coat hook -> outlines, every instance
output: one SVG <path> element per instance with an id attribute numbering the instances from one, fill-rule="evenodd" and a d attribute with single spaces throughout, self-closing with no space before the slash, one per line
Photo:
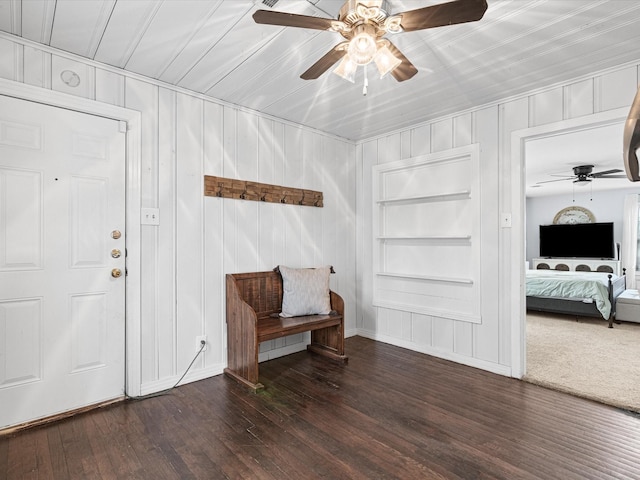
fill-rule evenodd
<path id="1" fill-rule="evenodd" d="M 219 183 L 218 186 L 219 187 L 217 193 L 216 191 L 216 196 L 221 197 L 222 197 L 222 193 L 223 185 L 222 183 Z"/>
<path id="2" fill-rule="evenodd" d="M 304 190 L 302 193 L 302 197 L 300 201 L 298 203 L 299 205 L 303 205 L 305 197 L 305 193 Z"/>
<path id="3" fill-rule="evenodd" d="M 286 194 L 281 198 L 280 203 L 284 203 L 282 204 L 286 203 Z"/>

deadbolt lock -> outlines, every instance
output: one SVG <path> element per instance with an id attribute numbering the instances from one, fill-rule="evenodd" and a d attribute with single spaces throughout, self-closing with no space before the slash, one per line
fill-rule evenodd
<path id="1" fill-rule="evenodd" d="M 115 268 L 111 270 L 111 276 L 114 278 L 119 278 L 122 274 L 122 273 L 121 269 Z"/>
<path id="2" fill-rule="evenodd" d="M 112 259 L 113 258 L 119 258 L 121 255 L 121 251 L 118 249 L 113 249 L 111 252 Z"/>
<path id="3" fill-rule="evenodd" d="M 121 232 L 119 230 L 115 230 L 111 232 L 111 235 L 113 239 L 119 239 L 121 236 Z"/>

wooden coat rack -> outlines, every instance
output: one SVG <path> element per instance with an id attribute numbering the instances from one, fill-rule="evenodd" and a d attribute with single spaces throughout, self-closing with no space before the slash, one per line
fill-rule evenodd
<path id="1" fill-rule="evenodd" d="M 234 179 L 204 175 L 204 195 L 207 196 L 276 203 L 319 207 L 323 207 L 323 193 L 318 191 L 288 187 Z"/>

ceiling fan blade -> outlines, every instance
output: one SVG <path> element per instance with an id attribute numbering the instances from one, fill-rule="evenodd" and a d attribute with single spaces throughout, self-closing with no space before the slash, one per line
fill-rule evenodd
<path id="1" fill-rule="evenodd" d="M 537 185 L 556 182 L 561 181 L 566 181 L 575 179 L 575 177 L 564 177 L 566 178 L 561 178 L 559 179 L 536 182 L 536 186 Z"/>
<path id="2" fill-rule="evenodd" d="M 627 179 L 628 178 L 625 173 L 625 175 L 619 174 L 621 175 L 614 175 L 598 176 L 595 178 L 612 179 L 623 178 Z"/>
<path id="3" fill-rule="evenodd" d="M 402 63 L 395 68 L 390 73 L 398 82 L 402 82 L 411 78 L 418 72 L 417 68 L 412 64 L 396 46 L 389 41 L 387 46 L 392 53 L 396 58 L 400 59 Z"/>
<path id="4" fill-rule="evenodd" d="M 256 23 L 293 27 L 308 28 L 322 30 L 329 30 L 336 20 L 326 18 L 310 16 L 281 12 L 265 10 L 258 10 L 253 14 L 253 18 Z"/>
<path id="5" fill-rule="evenodd" d="M 449 25 L 465 23 L 480 20 L 483 16 L 487 8 L 486 0 L 455 0 L 450 2 L 426 7 L 397 14 L 397 16 L 401 16 L 401 26 L 404 31 L 413 31 Z"/>
<path id="6" fill-rule="evenodd" d="M 301 75 L 300 77 L 305 80 L 317 79 L 321 75 L 343 57 L 347 52 L 346 46 L 348 42 L 342 42 L 337 45 L 321 58 Z"/>
<path id="7" fill-rule="evenodd" d="M 611 169 L 606 171 L 596 172 L 589 175 L 589 176 L 593 177 L 597 177 L 608 176 L 611 174 L 616 173 L 621 173 L 624 171 L 620 169 Z M 608 177 L 611 178 L 613 177 Z"/>

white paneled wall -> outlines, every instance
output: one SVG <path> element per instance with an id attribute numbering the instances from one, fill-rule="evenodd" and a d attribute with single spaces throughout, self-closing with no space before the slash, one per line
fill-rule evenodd
<path id="1" fill-rule="evenodd" d="M 187 381 L 220 374 L 226 363 L 226 339 L 224 274 L 271 269 L 279 264 L 298 267 L 332 264 L 337 272 L 331 279 L 331 287 L 345 298 L 346 328 L 352 335 L 356 329 L 355 252 L 355 146 L 350 142 L 198 96 L 64 53 L 0 37 L 0 77 L 123 107 L 141 112 L 141 207 L 160 209 L 160 226 L 141 225 L 141 393 L 147 393 L 171 386 L 181 376 L 196 352 L 196 336 L 207 335 L 209 342 L 207 350 L 193 366 Z M 323 191 L 324 207 L 320 208 L 203 197 L 203 175 L 213 175 Z M 271 358 L 305 348 L 306 335 L 299 335 L 261 345 L 261 359 Z M 75 88 L 65 82 L 61 73 L 66 70 L 75 73 L 80 81 Z"/>
<path id="2" fill-rule="evenodd" d="M 511 244 L 515 237 L 524 242 L 524 227 L 516 236 L 510 228 L 500 228 L 500 212 L 521 215 L 516 211 L 512 212 L 512 192 L 520 192 L 520 187 L 512 183 L 512 171 L 519 171 L 520 158 L 511 151 L 512 132 L 630 106 L 638 85 L 638 67 L 633 65 L 605 72 L 567 84 L 542 89 L 520 97 L 416 126 L 384 136 L 370 139 L 359 144 L 356 152 L 357 170 L 357 217 L 363 221 L 358 228 L 358 332 L 362 335 L 507 375 L 518 374 L 512 356 L 512 346 L 516 340 L 512 336 L 521 299 L 512 293 L 518 288 L 519 278 L 513 278 L 512 262 L 521 262 L 520 246 Z M 481 234 L 481 323 L 477 324 L 374 306 L 372 239 L 375 209 L 372 191 L 372 173 L 375 166 L 402 159 L 440 152 L 476 143 L 480 146 Z M 516 218 L 514 225 L 525 225 Z"/>

